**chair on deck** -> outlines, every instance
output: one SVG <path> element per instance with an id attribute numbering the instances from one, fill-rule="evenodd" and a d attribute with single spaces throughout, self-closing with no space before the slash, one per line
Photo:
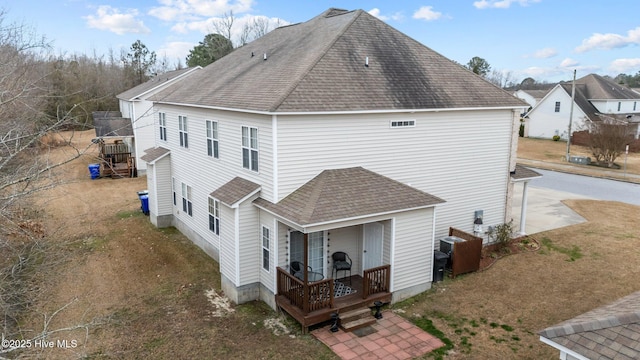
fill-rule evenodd
<path id="1" fill-rule="evenodd" d="M 346 275 L 346 271 L 349 271 L 349 282 L 351 285 L 351 273 L 352 261 L 346 252 L 336 252 L 332 254 L 333 264 L 333 272 L 334 270 L 337 278 L 339 271 L 344 271 L 344 275 Z"/>

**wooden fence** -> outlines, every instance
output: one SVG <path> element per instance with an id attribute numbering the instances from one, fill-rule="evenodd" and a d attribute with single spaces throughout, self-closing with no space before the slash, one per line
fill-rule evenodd
<path id="1" fill-rule="evenodd" d="M 453 244 L 452 261 L 452 271 L 451 276 L 454 277 L 461 274 L 477 271 L 479 268 L 483 243 L 483 239 L 455 228 L 450 227 L 449 232 L 449 236 L 455 236 L 464 239 L 464 242 L 456 242 Z"/>

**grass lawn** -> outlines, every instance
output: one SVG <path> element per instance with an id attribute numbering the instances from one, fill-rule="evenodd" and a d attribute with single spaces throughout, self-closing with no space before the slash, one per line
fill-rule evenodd
<path id="1" fill-rule="evenodd" d="M 146 358 L 337 359 L 329 349 L 309 335 L 301 335 L 299 325 L 260 302 L 234 306 L 226 303 L 220 293 L 219 266 L 175 229 L 155 229 L 141 213 L 136 191 L 146 188 L 146 178 L 88 180 L 87 164 L 96 160 L 89 157 L 71 163 L 60 174 L 69 181 L 40 195 L 35 200 L 41 222 L 51 236 L 47 240 L 52 246 L 46 257 L 56 259 L 43 275 L 43 281 L 19 325 L 26 337 L 43 330 L 43 318 L 50 319 L 46 326 L 51 330 L 86 324 L 90 326 L 52 334 L 48 339 L 78 340 L 78 347 L 70 349 L 27 349 L 23 355 L 36 358 L 63 359 L 81 357 L 96 359 Z M 430 290 L 391 308 L 444 340 L 449 348 L 429 354 L 423 358 L 463 359 L 557 359 L 558 353 L 539 341 L 538 331 L 640 289 L 640 253 L 637 249 L 640 242 L 640 208 L 619 203 L 580 200 L 565 202 L 589 221 L 582 224 L 537 234 L 535 238 L 542 244 L 540 251 L 507 256 L 486 270 L 437 283 Z M 549 158 L 556 157 L 563 143 L 546 142 L 541 147 L 549 151 Z M 541 142 L 531 140 L 520 143 L 528 149 Z"/>
<path id="2" fill-rule="evenodd" d="M 518 141 L 518 158 L 522 159 L 545 162 L 545 164 L 535 164 L 542 168 L 554 169 L 553 164 L 570 164 L 565 161 L 567 147 L 567 143 L 562 141 L 556 141 L 545 139 L 524 138 L 520 137 Z M 625 153 L 617 158 L 615 163 L 619 165 L 621 169 L 610 169 L 587 165 L 571 164 L 573 167 L 572 172 L 590 175 L 611 177 L 621 179 L 625 177 L 624 167 L 625 159 Z M 626 174 L 640 174 L 640 153 L 634 153 L 630 152 L 626 158 Z M 570 155 L 586 156 L 594 158 L 590 151 L 587 147 L 572 145 L 570 148 Z M 525 165 L 530 164 L 525 161 L 521 161 Z M 639 179 L 633 182 L 640 182 Z"/>

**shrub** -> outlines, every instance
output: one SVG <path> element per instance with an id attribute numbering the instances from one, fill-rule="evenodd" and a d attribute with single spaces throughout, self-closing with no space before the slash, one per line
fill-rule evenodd
<path id="1" fill-rule="evenodd" d="M 521 122 L 519 129 L 519 137 L 524 137 L 524 134 L 525 126 L 523 122 Z"/>
<path id="2" fill-rule="evenodd" d="M 488 234 L 489 238 L 495 243 L 500 251 L 504 251 L 508 250 L 508 245 L 512 239 L 512 235 L 514 231 L 513 226 L 513 220 L 511 220 L 507 223 L 501 224 L 489 229 Z"/>
<path id="3" fill-rule="evenodd" d="M 552 137 L 553 141 L 558 141 L 562 138 L 558 135 L 555 135 Z"/>

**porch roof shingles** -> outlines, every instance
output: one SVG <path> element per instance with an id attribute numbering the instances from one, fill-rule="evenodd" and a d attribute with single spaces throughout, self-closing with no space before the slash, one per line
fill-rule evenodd
<path id="1" fill-rule="evenodd" d="M 211 193 L 210 196 L 218 200 L 227 205 L 232 206 L 262 187 L 260 185 L 240 177 L 235 177 Z"/>
<path id="2" fill-rule="evenodd" d="M 151 148 L 144 150 L 145 153 L 140 159 L 148 163 L 152 163 L 163 157 L 169 153 L 170 153 L 170 150 L 166 148 L 162 147 L 153 147 L 155 148 Z"/>
<path id="3" fill-rule="evenodd" d="M 612 303 L 582 314 L 574 318 L 538 332 L 541 336 L 590 359 L 598 359 L 602 358 L 613 359 L 636 359 L 640 358 L 640 313 L 640 292 L 636 292 Z"/>
<path id="4" fill-rule="evenodd" d="M 325 170 L 293 192 L 276 204 L 270 202 L 261 198 L 255 199 L 254 204 L 281 217 L 301 226 L 306 226 L 381 214 L 428 207 L 445 202 L 444 200 L 397 181 L 360 167 L 340 169 Z"/>

